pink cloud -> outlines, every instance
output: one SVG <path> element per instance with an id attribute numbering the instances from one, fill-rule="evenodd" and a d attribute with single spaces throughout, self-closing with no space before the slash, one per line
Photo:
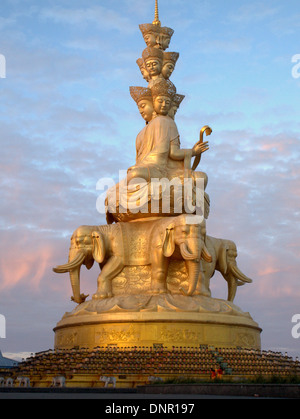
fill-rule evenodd
<path id="1" fill-rule="evenodd" d="M 28 246 L 25 249 L 19 244 L 6 248 L 0 259 L 0 269 L 1 275 L 0 290 L 11 288 L 13 288 L 22 282 L 26 281 L 28 287 L 32 287 L 34 289 L 38 288 L 46 272 L 49 268 L 50 261 L 52 257 L 53 250 L 50 246 L 46 245 L 37 249 L 33 249 Z"/>

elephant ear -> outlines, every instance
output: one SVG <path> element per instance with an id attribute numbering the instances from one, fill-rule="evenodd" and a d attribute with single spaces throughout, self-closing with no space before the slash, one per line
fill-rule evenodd
<path id="1" fill-rule="evenodd" d="M 102 263 L 105 257 L 105 247 L 103 239 L 101 235 L 97 232 L 93 232 L 92 235 L 92 239 L 93 247 L 92 251 L 94 260 L 98 263 Z"/>
<path id="2" fill-rule="evenodd" d="M 163 246 L 162 248 L 163 254 L 165 257 L 169 257 L 173 254 L 175 249 L 174 232 L 174 227 L 167 227 L 165 231 L 163 241 Z"/>
<path id="3" fill-rule="evenodd" d="M 219 252 L 218 262 L 218 266 L 221 273 L 226 275 L 227 273 L 228 267 L 227 260 L 227 256 L 228 246 L 224 245 L 222 245 Z"/>

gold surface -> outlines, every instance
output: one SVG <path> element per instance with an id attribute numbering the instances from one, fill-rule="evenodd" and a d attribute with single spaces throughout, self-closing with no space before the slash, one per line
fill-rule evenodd
<path id="1" fill-rule="evenodd" d="M 147 87 L 130 86 L 130 95 L 135 101 L 142 118 L 146 124 L 136 137 L 136 163 L 128 169 L 127 176 L 107 192 L 106 203 L 107 226 L 79 226 L 71 237 L 68 262 L 53 269 L 58 273 L 69 273 L 74 302 L 78 304 L 73 311 L 64 315 L 55 328 L 55 347 L 60 348 L 108 346 L 150 346 L 161 344 L 168 347 L 177 346 L 195 347 L 201 344 L 228 347 L 260 348 L 260 328 L 249 315 L 233 304 L 238 286 L 253 282 L 236 266 L 237 247 L 231 240 L 210 237 L 206 230 L 206 220 L 209 215 L 210 200 L 206 191 L 208 176 L 204 171 L 196 171 L 203 153 L 209 149 L 208 142 L 203 140 L 204 134 L 209 135 L 213 132 L 207 124 L 201 128 L 199 142 L 191 141 L 192 147 L 182 148 L 175 115 L 184 98 L 170 80 L 179 56 L 177 52 L 167 52 L 174 30 L 160 25 L 157 0 L 155 4 L 155 18 L 152 23 L 140 25 L 146 46 L 137 62 L 143 77 L 148 83 Z M 89 270 L 95 263 L 99 265 L 96 289 L 90 300 L 81 290 L 80 277 L 82 264 Z M 209 281 L 217 270 L 228 284 L 227 300 L 212 298 Z"/>
<path id="2" fill-rule="evenodd" d="M 238 347 L 260 349 L 260 336 L 261 330 L 257 324 L 250 318 L 245 317 L 211 313 L 155 313 L 118 313 L 106 315 L 82 316 L 69 317 L 60 321 L 55 328 L 55 349 L 69 349 L 75 347 L 83 347 L 92 349 L 98 346 L 136 347 L 152 347 L 156 345 L 161 345 L 166 348 L 170 349 L 174 346 L 183 347 L 198 347 L 202 345 L 212 345 L 216 347 Z"/>

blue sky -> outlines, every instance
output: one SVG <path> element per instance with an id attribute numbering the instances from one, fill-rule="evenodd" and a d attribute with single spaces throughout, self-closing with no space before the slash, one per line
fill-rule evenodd
<path id="1" fill-rule="evenodd" d="M 68 278 L 54 274 L 51 268 L 65 261 L 71 232 L 81 224 L 105 224 L 104 217 L 96 211 L 97 181 L 104 176 L 118 179 L 118 169 L 126 170 L 135 161 L 135 137 L 144 124 L 129 93 L 129 86 L 146 86 L 136 64 L 145 46 L 138 24 L 152 22 L 154 15 L 154 0 L 73 0 L 2 0 L 0 8 L 0 53 L 6 57 L 6 79 L 0 79 L 1 154 L 0 205 L 0 313 L 6 316 L 7 328 L 6 338 L 0 340 L 0 349 L 4 353 L 34 352 L 52 347 L 54 342 L 53 328 L 65 312 L 75 307 L 69 300 L 71 292 Z M 292 316 L 300 312 L 299 251 L 300 178 L 299 161 L 300 122 L 299 107 L 300 79 L 292 77 L 292 56 L 299 54 L 300 10 L 299 0 L 280 1 L 218 0 L 211 1 L 177 0 L 159 0 L 160 21 L 175 30 L 169 49 L 181 53 L 172 78 L 178 92 L 186 96 L 176 117 L 183 147 L 191 147 L 198 138 L 201 126 L 209 124 L 214 132 L 209 138 L 210 149 L 201 159 L 201 169 L 208 174 L 209 181 L 207 189 L 211 199 L 211 212 L 207 225 L 208 235 L 235 240 L 239 248 L 238 265 L 254 282 L 239 289 L 235 303 L 250 314 L 263 327 L 262 340 L 263 348 L 287 352 L 293 356 L 300 355 L 300 341 L 291 337 Z M 96 288 L 96 272 L 84 272 L 83 291 L 92 294 Z M 216 276 L 212 281 L 213 297 L 226 298 L 226 288 L 223 279 Z"/>

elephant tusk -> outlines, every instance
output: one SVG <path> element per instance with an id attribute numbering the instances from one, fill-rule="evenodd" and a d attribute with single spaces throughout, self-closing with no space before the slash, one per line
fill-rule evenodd
<path id="1" fill-rule="evenodd" d="M 213 262 L 212 261 L 212 257 L 209 252 L 207 248 L 205 247 L 207 246 L 204 246 L 201 253 L 201 256 L 204 260 L 205 261 L 209 263 Z"/>
<path id="2" fill-rule="evenodd" d="M 245 283 L 252 283 L 253 281 L 242 273 L 237 266 L 233 265 L 230 268 L 232 273 L 233 273 L 235 277 L 239 279 L 241 281 Z"/>
<path id="3" fill-rule="evenodd" d="M 82 264 L 86 256 L 84 252 L 81 251 L 73 260 L 64 265 L 60 265 L 55 268 L 53 268 L 53 271 L 57 273 L 65 273 L 70 271 L 76 268 Z"/>
<path id="4" fill-rule="evenodd" d="M 181 254 L 184 259 L 187 260 L 193 260 L 197 259 L 197 256 L 193 255 L 189 250 L 186 244 L 187 243 L 181 243 L 179 247 L 180 247 Z"/>

